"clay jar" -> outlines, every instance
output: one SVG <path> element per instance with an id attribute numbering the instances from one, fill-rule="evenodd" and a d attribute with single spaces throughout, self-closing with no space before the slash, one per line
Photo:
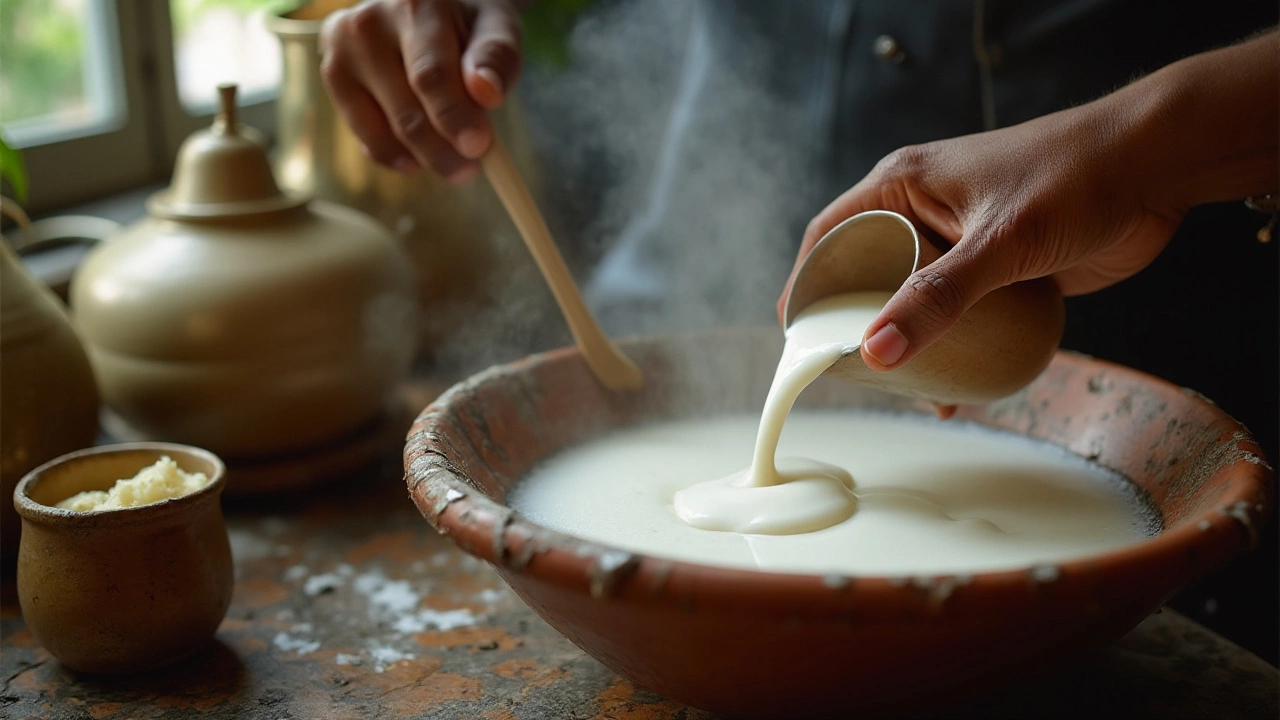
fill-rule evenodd
<path id="1" fill-rule="evenodd" d="M 230 603 L 233 581 L 232 557 L 219 500 L 225 484 L 224 465 L 214 454 L 197 448 L 159 442 L 98 447 L 71 453 L 37 468 L 20 481 L 13 500 L 23 524 L 18 561 L 17 588 L 24 621 L 44 647 L 64 664 L 76 670 L 99 673 L 125 673 L 160 668 L 190 655 L 209 644 Z M 187 472 L 202 472 L 211 479 L 209 485 L 189 495 L 133 508 L 78 513 L 53 507 L 60 501 L 85 490 L 107 490 L 120 478 L 130 478 L 165 454 Z"/>
<path id="2" fill-rule="evenodd" d="M 16 483 L 33 468 L 62 454 L 92 445 L 98 430 L 99 397 L 90 363 L 58 297 L 28 273 L 4 240 L 0 239 L 0 364 L 0 488 L 0 545 L 7 563 L 17 554 L 19 522 L 11 501 Z"/>
<path id="3" fill-rule="evenodd" d="M 130 427 L 126 436 L 188 443 L 208 448 L 231 462 L 271 458 L 318 449 L 359 431 L 379 417 L 395 387 L 408 373 L 415 345 L 416 309 L 411 266 L 403 252 L 379 224 L 355 210 L 280 191 L 257 133 L 236 123 L 233 85 L 222 89 L 222 112 L 212 128 L 189 137 L 180 152 L 171 187 L 150 199 L 150 216 L 99 246 L 87 259 L 72 281 L 71 304 L 109 409 Z"/>

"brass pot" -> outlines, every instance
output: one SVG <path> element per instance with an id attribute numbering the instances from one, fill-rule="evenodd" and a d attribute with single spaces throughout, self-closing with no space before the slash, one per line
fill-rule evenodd
<path id="1" fill-rule="evenodd" d="M 219 500 L 225 484 L 223 463 L 211 453 L 197 448 L 159 443 L 97 447 L 63 456 L 32 471 L 19 484 L 13 500 L 23 524 L 17 579 L 19 600 L 26 625 L 49 652 L 72 669 L 98 673 L 125 673 L 160 668 L 192 654 L 208 644 L 228 609 L 233 587 L 232 557 Z M 166 454 L 185 471 L 205 473 L 211 483 L 190 495 L 138 507 L 92 512 L 76 512 L 53 507 L 59 502 L 82 491 L 109 489 L 118 479 L 131 477 Z"/>
<path id="2" fill-rule="evenodd" d="M 416 321 L 413 276 L 404 253 L 380 224 L 352 209 L 279 190 L 264 149 L 251 131 L 234 122 L 234 87 L 224 88 L 222 114 L 212 129 L 191 136 L 181 150 L 171 187 L 150 198 L 150 216 L 95 249 L 72 279 L 71 303 L 110 410 L 129 425 L 127 436 L 186 443 L 208 448 L 231 461 L 265 459 L 327 447 L 362 431 L 379 417 L 413 361 Z"/>
<path id="3" fill-rule="evenodd" d="M 12 503 L 14 488 L 26 473 L 57 456 L 92 445 L 98 432 L 99 397 L 92 368 L 62 304 L 49 288 L 31 276 L 4 240 L 0 239 L 0 420 L 0 534 L 0 547 L 6 560 L 16 557 L 20 525 Z"/>
<path id="4" fill-rule="evenodd" d="M 427 169 L 410 177 L 377 165 L 362 152 L 360 143 L 342 120 L 327 93 L 321 75 L 319 37 L 324 18 L 338 10 L 357 3 L 353 0 L 313 0 L 292 11 L 267 17 L 266 25 L 282 42 L 283 74 L 277 106 L 275 165 L 281 184 L 287 189 L 357 208 L 378 219 L 402 241 L 418 278 L 418 300 L 425 313 L 438 312 L 445 304 L 482 299 L 487 279 L 504 275 L 507 262 L 526 262 L 505 211 L 487 183 L 475 180 L 456 187 Z M 526 178 L 536 179 L 531 145 L 523 130 L 517 101 L 512 97 L 504 108 L 489 115 Z M 452 323 L 424 323 L 422 347 L 427 350 L 452 329 Z"/>

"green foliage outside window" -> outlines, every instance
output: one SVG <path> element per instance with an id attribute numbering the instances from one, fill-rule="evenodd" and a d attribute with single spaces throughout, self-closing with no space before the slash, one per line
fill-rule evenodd
<path id="1" fill-rule="evenodd" d="M 214 9 L 229 9 L 241 15 L 247 15 L 254 12 L 263 11 L 270 13 L 284 12 L 304 4 L 296 0 L 170 0 L 171 22 L 176 36 L 180 36 L 193 26 L 202 14 Z"/>
<path id="2" fill-rule="evenodd" d="M 569 62 L 568 38 L 578 15 L 590 7 L 595 0 L 536 0 L 523 16 L 525 53 L 529 60 L 560 67 Z M 284 12 L 306 3 L 298 0 L 171 0 L 171 12 L 175 33 L 180 35 L 188 29 L 202 13 L 214 8 L 227 8 L 243 13 L 263 10 L 274 13 Z"/>
<path id="3" fill-rule="evenodd" d="M 19 119 L 45 115 L 83 105 L 85 91 L 81 57 L 84 44 L 84 24 L 78 16 L 83 10 L 82 3 L 58 2 L 54 0 L 3 0 L 0 4 L 0 122 L 11 122 Z"/>
<path id="4" fill-rule="evenodd" d="M 0 7 L 0 124 L 67 111 L 87 110 L 83 55 L 86 42 L 85 3 L 97 0 L 2 0 Z M 524 44 L 527 60 L 560 68 L 569 62 L 568 37 L 578 16 L 592 5 L 595 0 L 537 0 L 524 15 Z M 299 0 L 170 0 L 173 27 L 178 36 L 193 26 L 203 13 L 220 8 L 246 13 L 255 11 L 282 12 L 302 4 Z"/>

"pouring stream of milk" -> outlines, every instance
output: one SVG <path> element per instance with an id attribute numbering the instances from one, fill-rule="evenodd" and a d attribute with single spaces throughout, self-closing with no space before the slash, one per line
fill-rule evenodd
<path id="1" fill-rule="evenodd" d="M 853 478 L 844 469 L 813 460 L 775 457 L 783 426 L 799 394 L 839 358 L 857 348 L 866 329 L 893 295 L 887 292 L 864 292 L 836 295 L 817 302 L 800 313 L 787 331 L 784 349 L 761 416 L 752 464 L 748 469 L 720 479 L 703 482 L 675 493 L 674 510 L 683 521 L 696 528 L 754 534 L 793 534 L 821 530 L 850 518 L 857 506 Z"/>

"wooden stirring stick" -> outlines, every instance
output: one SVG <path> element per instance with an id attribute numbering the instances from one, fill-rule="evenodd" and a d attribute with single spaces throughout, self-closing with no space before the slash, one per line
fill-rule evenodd
<path id="1" fill-rule="evenodd" d="M 495 133 L 491 147 L 481 161 L 484 172 L 512 219 L 550 288 L 589 367 L 600 382 L 611 390 L 637 389 L 643 385 L 644 377 L 639 368 L 604 335 L 586 305 L 532 197 L 505 148 Z"/>

